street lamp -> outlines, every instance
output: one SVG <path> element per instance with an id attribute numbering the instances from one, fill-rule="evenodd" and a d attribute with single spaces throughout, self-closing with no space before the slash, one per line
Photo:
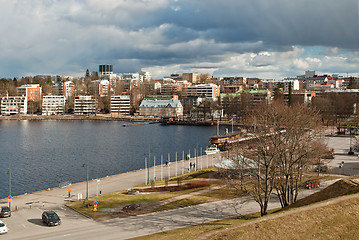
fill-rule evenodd
<path id="1" fill-rule="evenodd" d="M 8 171 L 9 179 L 9 193 L 8 202 L 9 208 L 11 211 L 11 203 L 12 199 L 11 192 L 11 161 L 9 158 L 9 167 Z"/>
<path id="2" fill-rule="evenodd" d="M 194 147 L 195 162 L 195 170 L 194 168 L 195 172 L 198 168 L 198 158 L 197 160 L 198 152 L 198 144 L 194 144 L 195 149 Z"/>
<path id="3" fill-rule="evenodd" d="M 354 155 L 354 152 L 352 150 L 352 128 L 350 125 L 350 148 L 348 154 L 349 155 Z"/>
<path id="4" fill-rule="evenodd" d="M 150 144 L 149 146 L 149 151 L 147 155 L 147 153 L 143 154 L 145 155 L 145 169 L 147 166 L 147 177 L 146 184 L 149 184 L 150 182 L 149 177 L 150 173 L 149 175 L 149 169 L 150 153 Z"/>
<path id="5" fill-rule="evenodd" d="M 100 179 L 96 179 L 97 184 L 96 185 L 96 186 L 97 198 L 99 194 L 98 193 L 98 189 L 100 181 Z"/>
<path id="6" fill-rule="evenodd" d="M 82 165 L 82 167 L 86 167 L 86 200 L 88 200 L 88 159 L 87 157 L 87 162 Z"/>

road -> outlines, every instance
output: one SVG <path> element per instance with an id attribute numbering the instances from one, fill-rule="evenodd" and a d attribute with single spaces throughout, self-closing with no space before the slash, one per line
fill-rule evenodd
<path id="1" fill-rule="evenodd" d="M 89 239 L 125 239 L 198 224 L 250 213 L 259 212 L 259 205 L 249 198 L 244 198 L 210 203 L 178 209 L 148 214 L 122 219 L 115 219 L 104 221 L 93 221 L 65 207 L 64 203 L 69 200 L 76 199 L 78 193 L 85 193 L 85 182 L 71 185 L 72 193 L 71 198 L 67 198 L 67 191 L 69 187 L 55 189 L 14 197 L 12 206 L 17 208 L 11 217 L 2 220 L 9 226 L 9 233 L 2 237 L 9 239 Z M 359 162 L 357 156 L 349 156 L 344 153 L 349 149 L 348 138 L 337 137 L 339 138 L 328 138 L 328 145 L 335 150 L 336 156 L 329 164 L 336 171 L 340 171 L 344 174 L 359 174 Z M 99 189 L 104 193 L 127 189 L 144 183 L 146 176 L 146 171 L 142 169 L 137 171 L 108 177 L 101 179 Z M 62 219 L 62 225 L 54 227 L 46 227 L 41 220 L 41 214 L 43 210 L 56 210 Z M 163 178 L 170 171 L 172 176 L 176 174 L 176 164 L 172 162 L 171 167 L 156 167 L 155 174 L 158 180 L 162 172 Z M 206 167 L 207 162 L 211 165 L 222 158 L 218 155 L 210 160 L 206 157 L 198 160 L 198 166 Z M 96 180 L 91 180 L 89 186 L 89 196 L 96 196 Z M 276 197 L 272 198 L 269 205 L 269 209 L 281 207 Z M 319 189 L 302 191 L 298 197 L 303 198 Z M 185 163 L 188 165 L 190 161 L 186 161 L 182 166 L 182 162 L 177 163 L 177 174 L 181 172 Z M 338 167 L 341 161 L 345 161 L 343 169 Z M 154 170 L 150 168 L 150 178 L 154 178 L 151 174 Z M 322 189 L 330 182 L 321 185 Z M 4 199 L 2 205 L 6 204 Z"/>

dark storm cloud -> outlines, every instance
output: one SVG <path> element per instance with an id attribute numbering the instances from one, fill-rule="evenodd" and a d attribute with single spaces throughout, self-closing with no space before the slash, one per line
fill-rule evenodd
<path id="1" fill-rule="evenodd" d="M 83 72 L 87 69 L 97 70 L 97 65 L 105 63 L 116 65 L 114 70 L 128 72 L 148 67 L 155 70 L 156 66 L 160 68 L 167 65 L 181 65 L 204 69 L 214 67 L 223 68 L 217 72 L 234 71 L 234 65 L 242 71 L 245 65 L 247 71 L 277 70 L 278 57 L 292 59 L 292 66 L 298 69 L 309 67 L 315 62 L 319 68 L 318 59 L 300 59 L 303 52 L 292 46 L 312 47 L 321 46 L 328 49 L 321 51 L 339 55 L 342 48 L 358 52 L 359 44 L 359 33 L 358 0 L 337 1 L 333 0 L 300 0 L 296 1 L 280 0 L 154 0 L 62 0 L 0 1 L 0 14 L 3 19 L 0 24 L 0 28 L 4 34 L 0 41 L 3 50 L 0 59 L 0 74 L 7 76 L 48 73 L 57 74 L 68 74 Z M 260 55 L 262 51 L 279 53 Z"/>

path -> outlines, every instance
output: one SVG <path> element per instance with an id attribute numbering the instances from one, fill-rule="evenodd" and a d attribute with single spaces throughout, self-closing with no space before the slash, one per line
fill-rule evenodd
<path id="1" fill-rule="evenodd" d="M 18 211 L 14 212 L 12 217 L 4 220 L 7 223 L 10 230 L 6 237 L 9 239 L 75 239 L 124 239 L 202 223 L 255 212 L 259 211 L 259 205 L 249 198 L 245 198 L 228 200 L 154 213 L 137 216 L 124 219 L 113 219 L 100 223 L 94 221 L 86 218 L 64 207 L 64 203 L 68 200 L 67 195 L 67 188 L 56 188 L 49 191 L 45 191 L 14 197 L 13 206 L 18 206 Z M 103 194 L 120 190 L 125 190 L 143 184 L 147 178 L 145 178 L 146 171 L 142 169 L 137 171 L 108 177 L 101 179 L 100 186 Z M 63 220 L 63 224 L 54 228 L 45 227 L 41 222 L 41 211 L 51 209 L 58 211 Z M 178 163 L 172 163 L 170 168 L 162 167 L 156 167 L 156 169 L 150 169 L 150 174 L 155 171 L 155 176 L 160 176 L 161 168 L 163 176 L 169 171 L 173 177 L 177 168 L 179 174 L 185 164 L 179 161 Z M 350 166 L 355 166 L 359 164 L 358 158 L 354 156 L 336 155 L 332 164 L 337 167 L 339 162 L 345 157 L 344 169 L 350 170 Z M 334 144 L 335 153 L 345 152 L 348 139 L 342 138 L 329 139 L 330 144 Z M 81 192 L 84 196 L 86 184 L 84 182 L 71 185 L 73 195 L 71 198 L 76 199 L 77 193 Z M 197 166 L 204 166 L 208 163 L 220 161 L 221 157 L 217 156 L 214 160 L 206 157 L 197 159 Z M 89 188 L 89 196 L 96 196 L 96 181 L 90 181 Z M 273 198 L 270 203 L 269 209 L 276 208 L 280 206 L 277 198 Z M 300 197 L 304 197 L 316 191 L 316 189 L 302 191 Z M 27 203 L 34 202 L 31 209 Z M 354 169 L 353 172 L 359 172 L 359 167 L 358 170 Z M 190 161 L 185 161 L 188 165 Z M 320 187 L 323 188 L 324 184 Z"/>

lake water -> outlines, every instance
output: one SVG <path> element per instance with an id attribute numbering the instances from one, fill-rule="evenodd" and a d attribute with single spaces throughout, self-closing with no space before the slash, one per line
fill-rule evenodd
<path id="1" fill-rule="evenodd" d="M 75 183 L 86 180 L 86 170 L 82 165 L 88 161 L 89 171 L 89 179 L 99 178 L 144 168 L 145 155 L 150 151 L 152 160 L 155 155 L 159 165 L 161 153 L 165 162 L 169 152 L 171 156 L 171 161 L 175 161 L 175 153 L 178 152 L 178 159 L 182 159 L 182 151 L 189 152 L 193 155 L 196 144 L 203 152 L 209 143 L 209 137 L 216 134 L 216 126 L 166 126 L 158 124 L 141 125 L 128 127 L 122 127 L 127 122 L 115 121 L 0 121 L 0 199 L 9 196 L 9 179 L 8 175 L 9 163 L 11 163 L 11 183 L 13 196 L 59 186 L 63 182 Z M 226 127 L 221 127 L 220 132 L 224 132 Z M 154 161 L 150 161 L 152 166 Z"/>

